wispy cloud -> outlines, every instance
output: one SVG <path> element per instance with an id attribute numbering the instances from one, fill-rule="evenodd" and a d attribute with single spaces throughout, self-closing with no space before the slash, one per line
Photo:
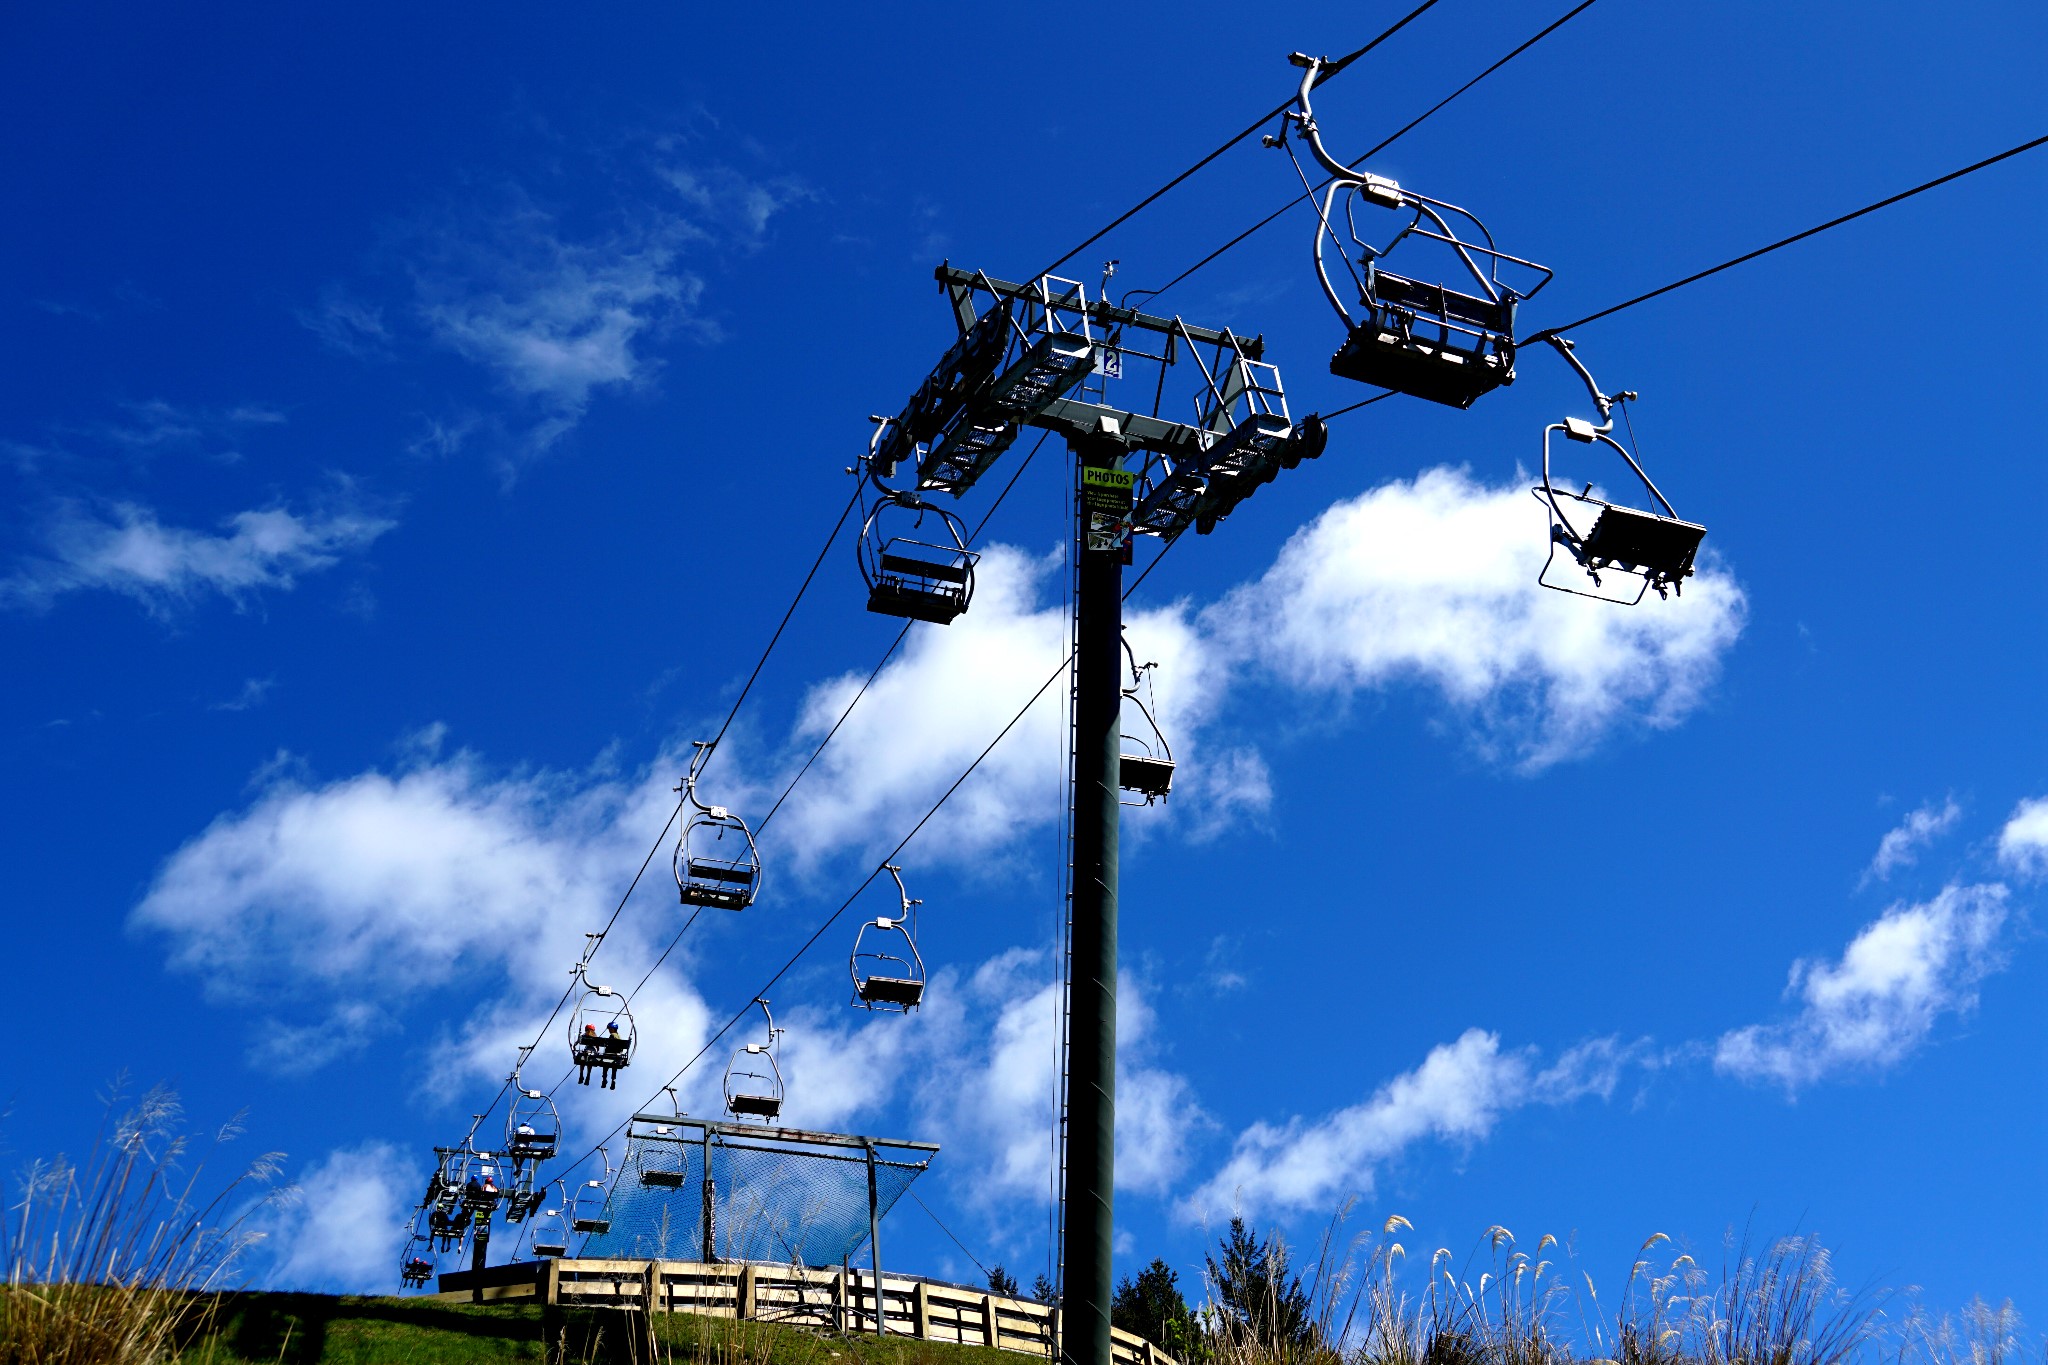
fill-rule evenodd
<path id="1" fill-rule="evenodd" d="M 285 1205 L 265 1212 L 259 1221 L 270 1266 L 265 1283 L 274 1288 L 334 1292 L 387 1292 L 405 1237 L 404 1216 L 427 1174 L 388 1143 L 372 1142 L 333 1151 L 298 1177 L 296 1197 Z"/>
<path id="2" fill-rule="evenodd" d="M 240 458 L 240 442 L 251 430 L 282 425 L 289 421 L 285 412 L 261 403 L 242 403 L 226 409 L 211 409 L 154 400 L 123 404 L 121 417 L 67 428 L 72 432 L 142 459 L 168 453 L 200 453 L 213 460 L 232 462 Z"/>
<path id="3" fill-rule="evenodd" d="M 414 312 L 432 341 L 485 369 L 501 388 L 533 409 L 526 439 L 529 451 L 542 451 L 580 422 L 596 394 L 646 385 L 663 367 L 656 343 L 677 332 L 706 343 L 720 339 L 718 323 L 702 306 L 707 283 L 684 259 L 698 248 L 757 248 L 774 216 L 810 194 L 788 178 L 753 179 L 727 168 L 666 165 L 655 172 L 669 193 L 624 207 L 611 229 L 574 233 L 555 215 L 519 193 L 486 224 L 458 215 L 422 232 L 413 265 Z M 305 321 L 334 345 L 382 343 L 388 335 L 382 315 L 335 296 Z"/>
<path id="4" fill-rule="evenodd" d="M 1745 620 L 1746 597 L 1727 573 L 1708 567 L 1687 583 L 1683 597 L 1631 610 L 1612 609 L 1539 588 L 1530 557 L 1542 543 L 1524 484 L 1483 485 L 1462 471 L 1438 468 L 1336 504 L 1291 538 L 1270 570 L 1205 613 L 1202 624 L 1244 663 L 1316 692 L 1339 694 L 1413 680 L 1435 688 L 1464 713 L 1482 750 L 1534 770 L 1581 753 L 1617 724 L 1632 720 L 1654 727 L 1674 726 L 1700 703 Z"/>
<path id="5" fill-rule="evenodd" d="M 1589 1095 L 1610 1096 L 1634 1050 L 1611 1038 L 1593 1040 L 1569 1050 L 1545 1067 L 1535 1049 L 1504 1050 L 1498 1034 L 1473 1027 L 1453 1042 L 1434 1047 L 1419 1065 L 1388 1082 L 1362 1102 L 1314 1120 L 1297 1117 L 1281 1124 L 1255 1123 L 1238 1138 L 1226 1164 L 1182 1204 L 1182 1214 L 1195 1219 L 1243 1208 L 1285 1212 L 1328 1209 L 1350 1194 L 1370 1194 L 1380 1171 L 1414 1145 L 1429 1139 L 1468 1145 L 1488 1137 L 1508 1113 L 1531 1104 L 1558 1105 Z"/>
<path id="6" fill-rule="evenodd" d="M 674 191 L 684 206 L 686 219 L 705 237 L 717 236 L 742 249 L 753 250 L 762 245 L 773 217 L 794 205 L 815 198 L 814 192 L 795 177 L 752 178 L 726 166 L 694 167 L 668 164 L 659 171 L 660 178 Z"/>
<path id="7" fill-rule="evenodd" d="M 418 273 L 419 311 L 435 340 L 489 370 L 504 387 L 547 408 L 559 422 L 579 420 L 595 390 L 639 383 L 660 365 L 642 349 L 645 341 L 692 319 L 704 282 L 680 266 L 678 235 L 655 226 L 590 241 L 568 241 L 552 217 L 532 207 L 503 221 L 490 241 L 451 243 L 434 266 Z"/>
<path id="8" fill-rule="evenodd" d="M 1994 884 L 1949 886 L 1925 903 L 1895 905 L 1860 931 L 1834 963 L 1800 959 L 1793 964 L 1785 993 L 1800 1005 L 1795 1016 L 1779 1022 L 1752 1025 L 1723 1034 L 1714 1050 L 1716 1068 L 1747 1081 L 1776 1081 L 1791 1093 L 1835 1072 L 1878 1069 L 1900 1061 L 1924 1042 L 1943 1015 L 1966 1013 L 1976 1006 L 1978 984 L 2004 967 L 2003 937 L 2009 918 L 2007 887 Z"/>
<path id="9" fill-rule="evenodd" d="M 2048 876 L 2048 796 L 2021 801 L 2000 831 L 1997 848 L 1999 859 L 2004 865 L 2025 876 Z"/>
<path id="10" fill-rule="evenodd" d="M 259 591 L 291 589 L 300 575 L 331 567 L 345 554 L 367 545 L 396 525 L 392 520 L 359 510 L 343 509 L 299 515 L 282 506 L 240 512 L 226 519 L 218 534 L 164 525 L 152 509 L 132 502 L 114 502 L 101 511 L 67 500 L 56 505 L 43 530 L 43 553 L 25 561 L 12 576 L 0 580 L 0 602 L 40 610 L 67 593 L 100 589 L 127 595 L 161 616 L 205 593 L 217 593 L 240 605 Z"/>
<path id="11" fill-rule="evenodd" d="M 335 286 L 324 291 L 318 306 L 294 311 L 298 321 L 329 347 L 344 354 L 361 357 L 379 356 L 388 353 L 392 335 L 386 323 L 383 309 L 366 303 Z"/>
<path id="12" fill-rule="evenodd" d="M 245 681 L 241 690 L 234 698 L 213 703 L 209 706 L 209 710 L 225 712 L 240 712 L 253 709 L 263 703 L 275 686 L 276 679 L 272 677 L 260 678 L 250 678 Z"/>
<path id="13" fill-rule="evenodd" d="M 1865 877 L 1882 881 L 1899 868 L 1912 865 L 1925 847 L 1954 826 L 1961 816 L 1960 807 L 1950 798 L 1938 808 L 1930 803 L 1913 811 L 1896 827 L 1884 835 Z"/>

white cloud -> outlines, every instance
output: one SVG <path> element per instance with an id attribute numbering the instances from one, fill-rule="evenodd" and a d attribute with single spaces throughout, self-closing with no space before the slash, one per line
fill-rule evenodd
<path id="1" fill-rule="evenodd" d="M 387 1014 L 378 1006 L 362 1000 L 337 1002 L 320 1021 L 300 1026 L 268 1019 L 253 1030 L 247 1054 L 252 1066 L 279 1075 L 308 1075 L 338 1058 L 354 1052 L 390 1024 Z"/>
<path id="2" fill-rule="evenodd" d="M 903 1102 L 917 1115 L 918 1132 L 945 1145 L 948 1170 L 971 1170 L 974 1202 L 986 1212 L 1007 1201 L 1041 1197 L 1049 1186 L 1061 993 L 1042 951 L 1019 948 L 999 954 L 971 971 L 943 969 L 932 974 L 921 1010 L 906 1016 L 853 1012 L 838 999 L 776 1014 L 788 1030 L 780 1058 L 788 1089 L 787 1121 L 802 1127 L 832 1129 L 872 1118 Z M 1126 973 L 1119 977 L 1117 1158 L 1120 1188 L 1136 1193 L 1163 1193 L 1186 1167 L 1188 1137 L 1207 1123 L 1185 1078 L 1156 1064 L 1156 1017 L 1144 988 Z M 758 1013 L 726 1039 L 727 1050 L 760 1034 Z M 718 1068 L 708 1078 L 715 1093 Z"/>
<path id="3" fill-rule="evenodd" d="M 262 589 L 291 589 L 300 575 L 331 567 L 346 553 L 362 548 L 391 529 L 396 522 L 357 510 L 345 509 L 300 516 L 283 507 L 245 511 L 226 519 L 219 535 L 162 524 L 151 509 L 122 501 L 100 516 L 75 503 L 61 503 L 44 531 L 45 551 L 0 583 L 0 600 L 40 608 L 67 592 L 100 589 L 120 592 L 160 615 L 204 592 L 216 592 L 240 604 Z"/>
<path id="4" fill-rule="evenodd" d="M 578 237 L 567 232 L 556 217 L 518 194 L 482 228 L 472 221 L 440 226 L 413 269 L 416 313 L 434 341 L 488 370 L 504 388 L 535 405 L 541 415 L 527 438 L 532 450 L 542 450 L 579 423 L 596 393 L 644 385 L 662 366 L 652 344 L 680 328 L 706 341 L 719 339 L 719 327 L 701 308 L 706 281 L 682 262 L 691 247 L 727 245 L 748 249 L 760 245 L 772 216 L 810 195 L 788 179 L 752 180 L 726 168 L 666 167 L 656 173 L 675 197 L 627 209 L 618 227 Z M 301 319 L 331 343 L 355 350 L 382 344 L 386 335 L 382 315 L 343 299 L 330 298 L 319 312 Z"/>
<path id="5" fill-rule="evenodd" d="M 385 352 L 392 337 L 381 309 L 364 303 L 331 286 L 324 292 L 319 307 L 299 310 L 295 314 L 299 322 L 330 347 L 345 354 L 360 356 L 376 356 Z"/>
<path id="6" fill-rule="evenodd" d="M 539 399 L 570 421 L 581 416 L 595 388 L 631 385 L 648 375 L 657 363 L 638 349 L 643 340 L 686 318 L 702 293 L 703 281 L 678 266 L 679 243 L 660 229 L 629 233 L 590 242 L 565 241 L 550 217 L 531 209 L 507 221 L 497 244 L 467 252 L 459 264 L 419 275 L 420 311 L 435 339 L 490 370 L 515 393 Z"/>
<path id="7" fill-rule="evenodd" d="M 1938 809 L 1930 803 L 1909 813 L 1901 824 L 1885 834 L 1866 874 L 1868 878 L 1885 879 L 1898 868 L 1913 865 L 1922 849 L 1954 826 L 1961 814 L 1960 807 L 1950 798 Z"/>
<path id="8" fill-rule="evenodd" d="M 238 712 L 250 710 L 261 705 L 275 687 L 276 678 L 246 678 L 240 693 L 234 698 L 210 704 L 208 709 L 213 711 Z"/>
<path id="9" fill-rule="evenodd" d="M 703 233 L 719 232 L 741 248 L 752 249 L 761 245 L 772 217 L 793 205 L 815 197 L 806 186 L 787 176 L 757 181 L 724 166 L 700 168 L 670 166 L 658 173 L 689 210 L 690 219 Z"/>
<path id="10" fill-rule="evenodd" d="M 1561 1104 L 1588 1094 L 1610 1095 L 1630 1051 L 1611 1039 L 1598 1039 L 1569 1050 L 1548 1068 L 1539 1068 L 1534 1049 L 1503 1051 L 1498 1035 L 1474 1027 L 1453 1042 L 1434 1047 L 1420 1065 L 1385 1084 L 1367 1100 L 1313 1121 L 1297 1117 L 1279 1125 L 1257 1122 L 1237 1138 L 1230 1159 L 1181 1206 L 1191 1218 L 1246 1208 L 1285 1211 L 1328 1210 L 1349 1196 L 1371 1194 L 1378 1172 L 1413 1144 L 1431 1138 L 1470 1144 L 1488 1136 L 1506 1113 L 1529 1104 Z"/>
<path id="11" fill-rule="evenodd" d="M 271 1267 L 265 1287 L 330 1292 L 389 1292 L 405 1240 L 405 1218 L 427 1178 L 425 1168 L 416 1168 L 388 1143 L 374 1142 L 334 1151 L 298 1179 L 296 1200 L 261 1215 Z"/>
<path id="12" fill-rule="evenodd" d="M 670 798 L 657 781 L 630 785 L 604 774 L 492 776 L 465 753 L 439 763 L 422 756 L 395 774 L 371 772 L 316 788 L 280 772 L 246 811 L 221 817 L 168 860 L 134 914 L 137 924 L 171 936 L 174 963 L 226 988 L 261 979 L 351 988 L 363 995 L 388 994 L 442 981 L 479 963 L 524 963 L 541 955 L 551 976 L 571 963 L 580 938 L 566 926 L 603 923 L 621 866 L 638 861 L 631 839 L 658 827 Z"/>
<path id="13" fill-rule="evenodd" d="M 1793 1091 L 1834 1071 L 1888 1067 L 1906 1056 L 1928 1036 L 1941 1015 L 1974 1009 L 1978 983 L 2005 965 L 2000 940 L 2008 918 L 2006 887 L 1993 885 L 1949 886 L 1928 902 L 1894 906 L 1858 933 L 1837 962 L 1795 961 L 1786 992 L 1800 1001 L 1799 1014 L 1787 1021 L 1746 1026 L 1721 1036 L 1715 1050 L 1716 1069 L 1747 1080 L 1773 1080 Z"/>
<path id="14" fill-rule="evenodd" d="M 284 425 L 289 420 L 283 412 L 260 403 L 245 403 L 223 410 L 180 406 L 158 399 L 123 404 L 125 419 L 93 423 L 69 429 L 140 458 L 174 451 L 204 453 L 208 458 L 230 463 L 240 458 L 235 446 L 250 429 Z"/>
<path id="15" fill-rule="evenodd" d="M 2002 864 L 2024 875 L 2033 876 L 2048 875 L 2048 797 L 2022 800 L 2001 830 L 1998 842 L 1998 855 Z"/>
<path id="16" fill-rule="evenodd" d="M 1051 566 L 999 545 L 982 558 L 973 610 L 945 629 L 916 630 L 870 688 L 777 817 L 773 846 L 808 865 L 848 846 L 886 851 L 972 761 L 1059 665 L 1066 652 L 1066 626 L 1058 608 L 1037 609 L 1036 600 Z M 1055 683 L 948 804 L 926 847 L 961 859 L 1010 842 L 1025 828 L 1047 821 L 1063 804 L 1056 792 L 1063 780 L 1062 685 Z M 796 750 L 807 751 L 830 730 L 866 677 L 865 671 L 822 682 L 805 697 L 793 736 Z"/>
<path id="17" fill-rule="evenodd" d="M 1435 687 L 1474 721 L 1483 748 L 1533 769 L 1573 756 L 1628 716 L 1658 728 L 1675 724 L 1697 706 L 1744 621 L 1746 598 L 1729 575 L 1708 567 L 1685 585 L 1683 597 L 1623 609 L 1539 588 L 1542 515 L 1521 483 L 1482 485 L 1462 471 L 1440 468 L 1377 488 L 1332 507 L 1290 539 L 1272 568 L 1204 613 L 1203 622 L 1234 656 L 1302 687 L 1332 692 L 1416 681 Z"/>

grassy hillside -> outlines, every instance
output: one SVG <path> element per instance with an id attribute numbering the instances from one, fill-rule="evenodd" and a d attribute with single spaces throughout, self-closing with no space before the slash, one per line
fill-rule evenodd
<path id="1" fill-rule="evenodd" d="M 496 1365 L 500 1362 L 618 1363 L 635 1358 L 625 1337 L 636 1316 L 616 1311 L 561 1310 L 544 1326 L 544 1310 L 531 1304 L 475 1305 L 411 1299 L 258 1293 L 226 1298 L 212 1327 L 185 1346 L 177 1365 Z M 701 1365 L 1017 1365 L 1027 1357 L 983 1348 L 892 1338 L 823 1336 L 799 1329 L 678 1314 L 655 1319 L 664 1359 Z"/>

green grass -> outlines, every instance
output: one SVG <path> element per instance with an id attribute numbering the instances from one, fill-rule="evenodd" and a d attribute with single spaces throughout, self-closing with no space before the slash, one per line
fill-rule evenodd
<path id="1" fill-rule="evenodd" d="M 500 1362 L 562 1362 L 566 1365 L 608 1365 L 633 1359 L 625 1335 L 637 1325 L 638 1315 L 612 1310 L 559 1310 L 553 1317 L 554 1352 L 545 1343 L 544 1309 L 532 1304 L 473 1305 L 421 1299 L 274 1293 L 225 1295 L 210 1327 L 186 1343 L 175 1365 L 496 1365 Z M 1030 1358 L 983 1347 L 870 1336 L 837 1336 L 767 1323 L 733 1321 L 680 1313 L 655 1319 L 664 1359 L 691 1365 L 1018 1365 Z"/>

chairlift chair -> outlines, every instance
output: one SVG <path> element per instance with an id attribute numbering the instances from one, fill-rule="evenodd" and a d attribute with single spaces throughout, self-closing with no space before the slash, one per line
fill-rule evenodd
<path id="1" fill-rule="evenodd" d="M 610 1232 L 611 1220 L 604 1214 L 608 1199 L 608 1187 L 606 1181 L 594 1178 L 580 1186 L 570 1208 L 570 1228 L 573 1232 L 589 1235 L 602 1235 Z"/>
<path id="2" fill-rule="evenodd" d="M 860 926 L 850 959 L 855 1005 L 872 1010 L 907 1013 L 920 1007 L 927 974 L 916 940 L 916 909 L 923 901 L 908 897 L 898 866 L 883 865 L 896 884 L 902 913 L 897 917 L 881 916 Z"/>
<path id="3" fill-rule="evenodd" d="M 1636 451 L 1613 437 L 1613 410 L 1635 399 L 1634 392 L 1605 395 L 1563 337 L 1544 335 L 1586 383 L 1602 416 L 1600 425 L 1578 417 L 1547 425 L 1543 433 L 1542 482 L 1532 490 L 1544 507 L 1549 529 L 1549 551 L 1538 581 L 1548 588 L 1626 605 L 1636 605 L 1652 589 L 1662 598 L 1682 591 L 1682 581 L 1692 574 L 1705 527 L 1679 518 L 1670 502 L 1643 469 Z M 1577 493 L 1558 483 L 1553 470 L 1553 437 L 1560 432 L 1568 440 L 1617 453 L 1662 512 L 1633 507 L 1596 495 L 1594 483 L 1585 483 Z M 1570 557 L 1560 561 L 1559 547 Z"/>
<path id="4" fill-rule="evenodd" d="M 912 493 L 886 489 L 877 482 L 884 495 L 866 516 L 857 544 L 859 567 L 869 590 L 869 612 L 945 625 L 967 611 L 972 595 L 977 554 L 967 548 L 960 519 Z M 890 524 L 903 522 L 907 516 L 911 533 L 921 529 L 927 517 L 935 518 L 944 539 L 916 539 L 907 534 L 890 534 Z"/>
<path id="5" fill-rule="evenodd" d="M 472 1224 L 473 1216 L 469 1209 L 461 1208 L 451 1211 L 437 1206 L 429 1212 L 429 1233 L 438 1246 L 438 1250 L 445 1252 L 459 1248 Z"/>
<path id="6" fill-rule="evenodd" d="M 697 779 L 716 742 L 698 741 L 691 767 L 679 789 L 689 810 L 680 832 L 672 863 L 682 905 L 741 911 L 751 904 L 758 893 L 762 871 L 753 835 L 745 821 L 722 806 L 707 805 L 697 796 Z"/>
<path id="7" fill-rule="evenodd" d="M 498 1209 L 504 1197 L 504 1191 L 499 1181 L 496 1165 L 487 1159 L 474 1166 L 462 1189 L 461 1203 L 464 1210 L 487 1218 Z"/>
<path id="8" fill-rule="evenodd" d="M 514 1162 L 515 1180 L 522 1168 L 553 1158 L 556 1154 L 561 1128 L 559 1112 L 547 1093 L 524 1086 L 519 1072 L 516 1068 L 509 1080 L 511 1097 L 507 1112 L 505 1152 Z"/>
<path id="9" fill-rule="evenodd" d="M 767 999 L 757 998 L 755 1003 L 761 1006 L 767 1019 L 767 1038 L 765 1042 L 744 1044 L 734 1050 L 728 1065 L 723 1087 L 726 1109 L 735 1119 L 756 1118 L 766 1121 L 778 1118 L 785 1098 L 785 1087 L 776 1056 L 777 1043 L 783 1031 L 774 1026 Z"/>
<path id="10" fill-rule="evenodd" d="M 435 1262 L 421 1253 L 432 1250 L 429 1238 L 416 1233 L 409 1238 L 401 1255 L 401 1276 L 403 1285 L 413 1288 L 424 1287 L 435 1274 Z"/>
<path id="11" fill-rule="evenodd" d="M 1125 806 L 1149 806 L 1166 798 L 1171 788 L 1175 767 L 1170 748 L 1155 718 L 1154 706 L 1148 706 L 1138 693 L 1142 683 L 1148 696 L 1152 694 L 1151 673 L 1158 666 L 1153 661 L 1139 665 L 1126 639 L 1123 646 L 1132 671 L 1132 684 L 1122 690 L 1122 696 L 1137 712 L 1150 736 L 1129 726 L 1120 726 L 1119 783 L 1121 790 L 1143 799 L 1119 801 Z"/>
<path id="12" fill-rule="evenodd" d="M 587 1085 L 595 1072 L 601 1088 L 616 1089 L 618 1072 L 629 1065 L 637 1044 L 637 1033 L 627 997 L 622 991 L 587 980 L 587 956 L 573 971 L 582 990 L 568 1023 L 568 1041 L 579 1084 Z"/>
<path id="13" fill-rule="evenodd" d="M 540 1211 L 530 1228 L 530 1245 L 534 1256 L 542 1258 L 560 1258 L 566 1256 L 569 1231 L 567 1216 L 569 1201 L 561 1182 L 555 1182 L 556 1206 Z"/>
<path id="14" fill-rule="evenodd" d="M 1516 347 L 1514 328 L 1516 303 L 1535 295 L 1553 276 L 1548 268 L 1500 251 L 1483 223 L 1467 209 L 1417 193 L 1338 161 L 1325 148 L 1308 99 L 1324 62 L 1296 53 L 1289 59 L 1304 70 L 1297 98 L 1299 109 L 1287 116 L 1331 180 L 1320 201 L 1313 256 L 1325 295 L 1348 329 L 1345 341 L 1329 363 L 1332 374 L 1462 409 L 1496 388 L 1513 382 Z M 1380 262 L 1407 242 L 1433 241 L 1448 249 L 1477 289 L 1474 293 L 1385 269 Z M 1371 206 L 1411 211 L 1410 219 L 1385 245 L 1375 245 L 1358 234 L 1354 212 L 1360 200 Z M 1353 281 L 1362 315 L 1355 319 L 1331 279 L 1324 253 L 1325 238 L 1335 243 Z M 1536 273 L 1524 289 L 1502 279 L 1503 266 Z M 1360 252 L 1360 265 L 1352 266 L 1345 239 Z M 1284 145 L 1285 131 L 1268 144 Z"/>
<path id="15" fill-rule="evenodd" d="M 505 1201 L 505 1217 L 508 1224 L 520 1224 L 537 1210 L 545 1195 L 544 1188 L 536 1188 L 534 1166 L 526 1165 L 516 1171 L 511 1189 L 507 1193 Z"/>

